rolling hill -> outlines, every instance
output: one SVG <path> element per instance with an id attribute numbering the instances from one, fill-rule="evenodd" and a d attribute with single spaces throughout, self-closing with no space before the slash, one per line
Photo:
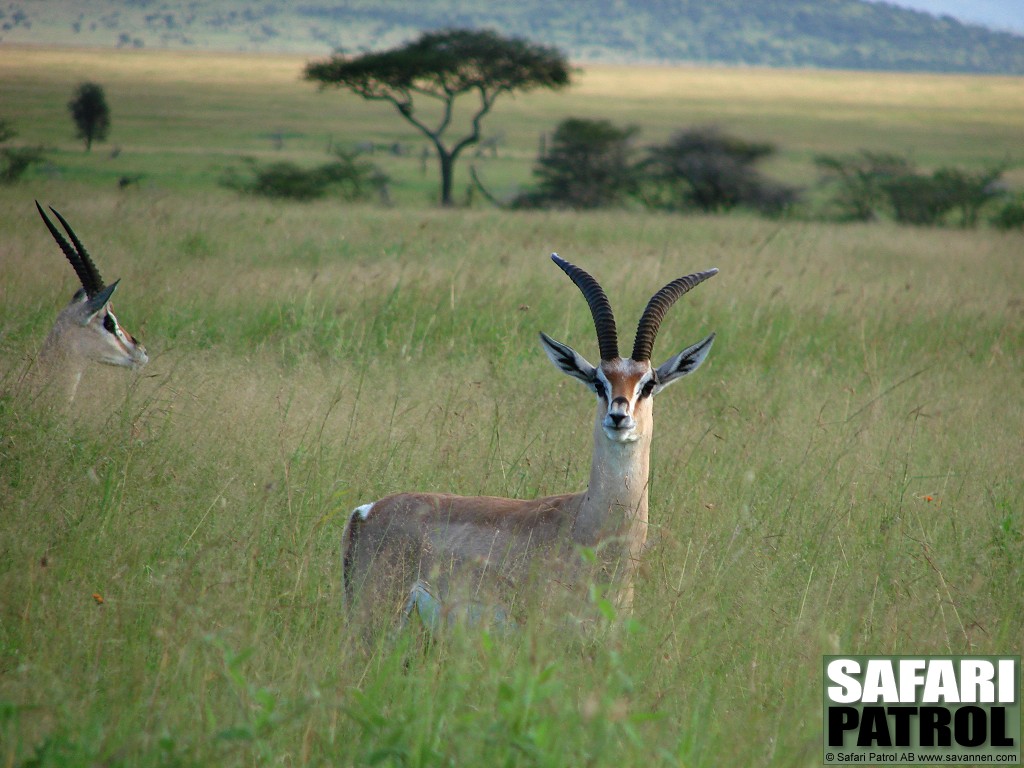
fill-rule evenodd
<path id="1" fill-rule="evenodd" d="M 271 0 L 9 0 L 0 6 L 0 44 L 12 43 L 326 53 L 337 48 L 353 52 L 395 46 L 423 31 L 451 27 L 485 27 L 559 47 L 577 61 L 697 63 L 783 67 L 1024 74 L 1024 36 L 962 23 L 948 16 L 938 17 L 885 3 L 860 0 L 696 0 L 591 0 L 582 3 L 556 4 L 534 0 L 499 5 L 478 0 L 369 0 L 284 2 Z"/>

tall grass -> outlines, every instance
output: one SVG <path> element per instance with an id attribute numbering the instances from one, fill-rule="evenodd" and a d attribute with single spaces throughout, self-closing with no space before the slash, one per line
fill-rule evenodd
<path id="1" fill-rule="evenodd" d="M 123 278 L 115 302 L 120 319 L 148 345 L 153 359 L 141 374 L 91 370 L 70 413 L 29 398 L 18 377 L 75 285 L 22 188 L 0 193 L 0 539 L 0 761 L 15 765 L 742 765 L 815 764 L 820 754 L 820 656 L 824 653 L 1021 653 L 1024 630 L 1024 492 L 1021 445 L 1024 312 L 1019 238 L 1000 234 L 654 215 L 507 213 L 243 202 L 226 192 L 117 194 L 43 185 L 29 195 L 57 199 L 108 279 Z M 715 329 L 719 339 L 704 369 L 657 398 L 651 493 L 653 531 L 632 618 L 616 617 L 590 634 L 574 635 L 541 621 L 502 641 L 467 629 L 428 643 L 415 632 L 369 649 L 354 636 L 341 609 L 337 541 L 348 509 L 391 491 L 415 489 L 525 496 L 578 489 L 587 481 L 591 396 L 549 367 L 535 336 L 541 329 L 593 355 L 590 315 L 577 291 L 546 259 L 554 249 L 602 278 L 626 334 L 652 291 L 683 272 L 717 265 L 722 273 L 672 309 L 654 351 L 659 361 Z"/>

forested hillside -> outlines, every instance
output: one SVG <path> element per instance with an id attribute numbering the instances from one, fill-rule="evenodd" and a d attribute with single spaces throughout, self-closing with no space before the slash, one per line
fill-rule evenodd
<path id="1" fill-rule="evenodd" d="M 558 5 L 534 0 L 502 5 L 478 0 L 368 0 L 285 2 L 262 0 L 8 0 L 0 3 L 0 43 L 41 43 L 323 53 L 338 48 L 355 51 L 393 46 L 422 31 L 455 26 L 485 27 L 558 46 L 578 61 L 694 62 L 770 66 L 1024 74 L 1024 36 L 994 31 L 881 3 L 847 0 L 593 0 Z"/>

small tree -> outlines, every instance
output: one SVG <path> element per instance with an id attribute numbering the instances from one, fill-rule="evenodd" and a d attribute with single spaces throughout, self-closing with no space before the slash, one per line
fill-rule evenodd
<path id="1" fill-rule="evenodd" d="M 953 203 L 946 189 L 933 177 L 911 172 L 884 180 L 881 184 L 891 206 L 893 216 L 897 222 L 922 226 L 932 226 L 938 224 L 953 207 Z"/>
<path id="2" fill-rule="evenodd" d="M 308 63 L 305 70 L 305 78 L 320 83 L 321 87 L 333 86 L 350 91 L 368 100 L 380 100 L 392 103 L 402 117 L 430 139 L 438 154 L 441 176 L 441 205 L 452 205 L 453 174 L 455 161 L 463 149 L 478 142 L 481 136 L 481 121 L 502 93 L 539 88 L 559 89 L 570 83 L 570 71 L 564 56 L 556 49 L 513 38 L 504 38 L 491 31 L 448 30 L 423 35 L 415 41 L 388 51 L 367 54 L 351 59 L 336 55 L 325 61 Z M 456 99 L 464 94 L 475 94 L 478 100 L 465 135 L 450 142 L 444 137 L 453 120 Z M 416 96 L 438 103 L 441 115 L 432 123 L 417 111 Z"/>
<path id="3" fill-rule="evenodd" d="M 865 150 L 852 157 L 829 155 L 818 155 L 814 161 L 821 173 L 824 183 L 835 185 L 836 191 L 833 202 L 838 210 L 838 219 L 852 221 L 868 221 L 877 217 L 879 208 L 884 206 L 887 197 L 886 186 L 892 180 L 913 173 L 913 166 L 907 159 L 895 154 Z"/>
<path id="4" fill-rule="evenodd" d="M 69 101 L 68 106 L 77 129 L 77 137 L 84 139 L 86 151 L 90 151 L 93 141 L 101 141 L 106 138 L 110 125 L 110 111 L 106 101 L 103 89 L 100 85 L 89 82 L 84 82 L 77 87 L 73 98 Z"/>
<path id="5" fill-rule="evenodd" d="M 538 159 L 533 173 L 539 180 L 539 188 L 520 197 L 516 204 L 521 207 L 534 207 L 551 205 L 582 209 L 606 207 L 620 203 L 635 185 L 635 168 L 630 159 L 631 141 L 638 131 L 635 127 L 618 128 L 606 120 L 570 118 L 559 124 L 552 138 L 550 149 Z"/>
<path id="6" fill-rule="evenodd" d="M 945 192 L 952 208 L 960 213 L 960 226 L 964 228 L 972 228 L 977 226 L 981 209 L 990 201 L 1004 194 L 1005 190 L 1001 182 L 1001 178 L 1007 166 L 1003 163 L 980 171 L 967 171 L 957 168 L 946 167 L 936 170 L 933 175 L 934 182 Z"/>
<path id="7" fill-rule="evenodd" d="M 1020 194 L 1009 199 L 1005 200 L 998 210 L 991 216 L 991 223 L 998 229 L 1006 231 L 1008 230 L 1017 229 L 1024 231 L 1024 195 Z"/>
<path id="8" fill-rule="evenodd" d="M 920 225 L 937 225 L 943 223 L 951 211 L 959 211 L 959 225 L 964 228 L 972 228 L 977 226 L 981 209 L 990 201 L 1004 193 L 1000 181 L 1005 166 L 998 166 L 979 171 L 969 171 L 953 167 L 943 167 L 936 170 L 929 176 L 911 172 L 889 179 L 883 184 L 897 221 Z"/>
<path id="9" fill-rule="evenodd" d="M 712 126 L 685 129 L 673 135 L 666 144 L 649 148 L 644 166 L 647 183 L 644 188 L 643 196 L 647 205 L 674 210 L 698 209 L 705 212 L 722 212 L 744 205 L 776 215 L 798 198 L 795 190 L 764 178 L 753 165 L 775 151 L 771 144 L 751 142 L 728 134 Z"/>
<path id="10" fill-rule="evenodd" d="M 31 165 L 40 162 L 44 159 L 44 150 L 41 146 L 27 147 L 3 146 L 3 143 L 17 136 L 17 132 L 8 120 L 0 118 L 0 184 L 12 184 L 21 178 Z"/>

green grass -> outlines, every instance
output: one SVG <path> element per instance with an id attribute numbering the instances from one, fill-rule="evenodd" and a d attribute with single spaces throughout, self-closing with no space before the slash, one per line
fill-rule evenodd
<path id="1" fill-rule="evenodd" d="M 76 204 L 71 219 L 107 274 L 124 277 L 117 310 L 154 353 L 142 377 L 93 370 L 79 414 L 67 420 L 21 402 L 12 379 L 72 282 L 30 209 L 5 226 L 4 347 L 7 395 L 2 404 L 3 609 L 0 699 L 8 702 L 6 756 L 151 764 L 363 763 L 392 749 L 394 764 L 469 763 L 496 756 L 509 764 L 560 764 L 566 754 L 589 755 L 592 763 L 811 763 L 819 752 L 819 655 L 828 652 L 1020 652 L 1024 542 L 1019 450 L 1022 313 L 1015 291 L 1022 271 L 1016 239 L 993 234 L 769 223 L 742 219 L 475 213 L 246 204 L 220 193 L 202 198 L 104 196 Z M 639 588 L 634 628 L 601 639 L 569 638 L 543 626 L 496 646 L 470 636 L 447 639 L 403 668 L 399 655 L 364 656 L 339 610 L 337 539 L 347 509 L 395 489 L 422 489 L 531 496 L 582 487 L 588 469 L 590 398 L 548 366 L 534 337 L 543 328 L 592 354 L 593 342 L 586 305 L 544 257 L 554 247 L 602 276 L 625 325 L 654 288 L 684 270 L 716 264 L 723 272 L 669 315 L 655 351 L 663 358 L 713 328 L 720 338 L 704 370 L 659 398 L 652 495 L 653 543 Z M 207 244 L 191 254 L 181 245 L 202 230 Z"/>
<path id="2" fill-rule="evenodd" d="M 1021 653 L 1024 622 L 1024 490 L 1021 445 L 1024 313 L 1019 235 L 964 231 L 619 213 L 577 214 L 261 203 L 191 181 L 119 192 L 85 172 L 78 182 L 38 179 L 0 191 L 0 685 L 0 764 L 45 765 L 814 765 L 821 755 L 821 655 L 827 653 Z M 367 652 L 341 610 L 338 545 L 345 514 L 354 506 L 398 489 L 527 496 L 580 489 L 588 477 L 592 398 L 544 359 L 536 334 L 542 329 L 592 357 L 596 347 L 586 302 L 546 257 L 554 249 L 600 277 L 626 335 L 653 290 L 685 272 L 717 265 L 722 272 L 671 310 L 654 351 L 658 362 L 715 330 L 719 339 L 702 371 L 658 396 L 652 467 L 651 536 L 632 618 L 577 635 L 542 621 L 502 641 L 459 631 L 427 648 L 416 634 Z M 123 278 L 115 302 L 120 319 L 148 345 L 152 360 L 139 376 L 107 368 L 90 371 L 70 415 L 28 398 L 19 377 L 73 287 L 73 276 L 33 211 L 32 198 L 51 202 L 68 217 L 108 279 Z"/>
<path id="3" fill-rule="evenodd" d="M 330 90 L 323 92 L 301 78 L 306 57 L 5 47 L 0 49 L 0 116 L 10 120 L 26 144 L 42 143 L 51 149 L 51 166 L 36 171 L 36 180 L 56 179 L 113 187 L 121 176 L 142 175 L 142 185 L 172 191 L 215 188 L 225 168 L 241 166 L 240 158 L 289 159 L 311 168 L 323 162 L 328 147 L 352 148 L 368 140 L 386 146 L 399 142 L 409 151 L 401 158 L 380 151 L 372 158 L 393 178 L 392 195 L 398 204 L 421 206 L 438 198 L 438 170 L 432 153 L 423 168 L 421 153 L 428 143 L 386 103 L 368 103 L 351 94 Z M 542 133 L 549 135 L 565 117 L 609 118 L 618 124 L 639 126 L 641 143 L 655 143 L 686 126 L 712 123 L 751 140 L 775 142 L 779 151 L 765 170 L 789 182 L 809 187 L 817 179 L 812 157 L 821 153 L 851 153 L 861 149 L 904 153 L 925 168 L 947 165 L 979 168 L 1004 161 L 1020 164 L 1020 127 L 1024 122 L 1021 78 L 892 74 L 803 70 L 593 66 L 579 72 L 576 84 L 562 93 L 540 92 L 502 97 L 484 123 L 485 137 L 501 136 L 498 157 L 478 160 L 481 177 L 500 198 L 532 183 L 531 171 Z M 85 78 L 103 84 L 112 115 L 110 138 L 87 155 L 77 139 L 66 106 L 75 86 Z M 456 166 L 456 199 L 466 201 L 472 147 Z M 458 104 L 453 136 L 466 127 L 469 102 Z M 1024 185 L 1024 172 L 1018 166 L 1006 178 L 1015 185 Z M 282 149 L 274 149 L 273 134 L 284 136 Z"/>

